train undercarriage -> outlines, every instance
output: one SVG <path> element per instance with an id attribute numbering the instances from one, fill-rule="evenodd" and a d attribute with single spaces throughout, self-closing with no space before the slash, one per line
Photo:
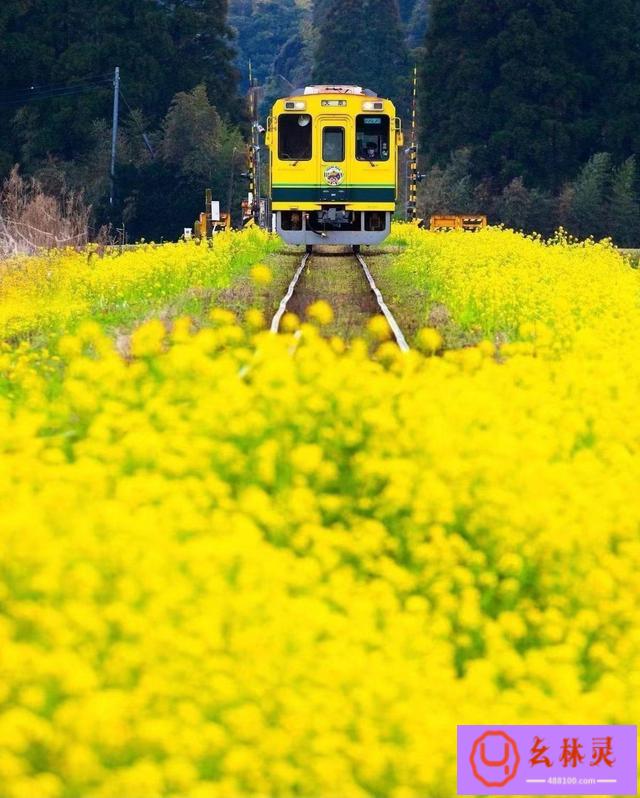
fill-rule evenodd
<path id="1" fill-rule="evenodd" d="M 275 212 L 275 230 L 289 245 L 334 245 L 341 246 L 378 244 L 387 238 L 390 232 L 392 214 L 388 211 L 349 211 L 343 206 L 322 206 L 321 210 L 309 211 L 292 210 Z"/>

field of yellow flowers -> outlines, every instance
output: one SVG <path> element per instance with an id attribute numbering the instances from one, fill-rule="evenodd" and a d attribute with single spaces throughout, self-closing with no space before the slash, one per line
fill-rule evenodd
<path id="1" fill-rule="evenodd" d="M 170 324 L 153 317 L 171 299 L 194 286 L 222 287 L 263 260 L 276 245 L 259 232 L 220 237 L 212 249 L 184 243 L 115 254 L 71 253 L 3 263 L 0 289 L 0 659 L 0 798 L 442 798 L 455 794 L 456 723 L 634 723 L 640 714 L 640 412 L 640 275 L 608 244 L 544 242 L 501 230 L 438 235 L 400 226 L 394 238 L 406 246 L 393 267 L 393 280 L 414 284 L 424 299 L 424 318 L 435 301 L 480 339 L 478 345 L 443 352 L 439 331 L 426 328 L 407 356 L 383 339 L 371 357 L 371 342 L 323 338 L 317 320 L 276 338 L 262 329 L 259 309 L 236 321 L 228 310 L 214 308 L 197 330 L 186 315 Z M 114 345 L 114 328 L 135 327 L 126 357 Z M 370 333 L 385 338 L 376 322 Z"/>

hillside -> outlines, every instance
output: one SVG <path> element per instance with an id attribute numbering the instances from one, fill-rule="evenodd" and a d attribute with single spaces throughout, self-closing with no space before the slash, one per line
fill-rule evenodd
<path id="1" fill-rule="evenodd" d="M 229 0 L 229 22 L 237 35 L 234 44 L 237 51 L 236 63 L 241 73 L 241 82 L 244 87 L 248 86 L 248 68 L 251 60 L 254 76 L 260 85 L 269 84 L 267 91 L 275 94 L 289 83 L 297 85 L 310 79 L 318 26 L 322 20 L 327 0 L 278 0 Z M 421 46 L 426 30 L 427 11 L 430 0 L 399 0 L 400 17 L 405 28 L 407 45 L 412 49 Z"/>

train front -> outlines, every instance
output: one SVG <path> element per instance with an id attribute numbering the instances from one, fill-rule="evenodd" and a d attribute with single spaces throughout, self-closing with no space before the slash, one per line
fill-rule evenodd
<path id="1" fill-rule="evenodd" d="M 398 148 L 402 143 L 401 125 L 392 102 L 378 97 L 371 91 L 353 86 L 312 86 L 297 91 L 291 96 L 277 101 L 269 118 L 266 141 L 270 151 L 271 208 L 275 216 L 275 229 L 287 243 L 297 245 L 347 245 L 355 247 L 365 244 L 377 244 L 388 236 L 397 198 L 398 172 Z"/>

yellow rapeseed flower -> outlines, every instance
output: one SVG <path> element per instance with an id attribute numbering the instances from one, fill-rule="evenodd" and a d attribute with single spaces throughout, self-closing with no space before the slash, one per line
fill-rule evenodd
<path id="1" fill-rule="evenodd" d="M 417 337 L 417 346 L 423 351 L 430 354 L 438 351 L 441 347 L 443 342 L 440 333 L 434 328 L 427 327 L 419 330 Z"/>
<path id="2" fill-rule="evenodd" d="M 144 357 L 156 355 L 161 352 L 166 333 L 164 324 L 159 319 L 154 319 L 147 322 L 135 330 L 131 337 L 131 351 L 134 356 L 139 357 Z"/>
<path id="3" fill-rule="evenodd" d="M 329 303 L 323 300 L 318 300 L 309 306 L 306 310 L 307 317 L 312 320 L 323 326 L 331 324 L 334 318 L 333 311 Z"/>
<path id="4" fill-rule="evenodd" d="M 261 329 L 265 327 L 266 323 L 265 317 L 263 311 L 257 308 L 250 308 L 245 314 L 245 320 L 249 327 L 255 330 Z"/>
<path id="5" fill-rule="evenodd" d="M 220 325 L 230 325 L 234 323 L 236 319 L 235 313 L 225 308 L 215 307 L 210 311 L 209 316 L 210 321 Z"/>
<path id="6" fill-rule="evenodd" d="M 283 332 L 294 332 L 298 329 L 300 325 L 300 321 L 297 315 L 291 312 L 288 312 L 283 315 L 281 322 L 280 327 Z"/>
<path id="7" fill-rule="evenodd" d="M 460 723 L 498 723 L 575 722 L 577 718 L 632 724 L 640 712 L 640 540 L 640 503 L 634 499 L 640 479 L 640 418 L 633 386 L 640 384 L 640 276 L 610 244 L 527 237 L 504 229 L 442 235 L 394 224 L 393 239 L 403 245 L 385 279 L 409 282 L 430 304 L 430 324 L 447 324 L 446 342 L 430 327 L 406 356 L 388 339 L 371 355 L 371 336 L 348 341 L 323 337 L 319 325 L 331 319 L 325 302 L 295 338 L 262 333 L 265 309 L 252 308 L 245 324 L 224 308 L 175 321 L 172 308 L 206 303 L 278 246 L 264 232 L 222 233 L 209 248 L 192 242 L 103 252 L 61 251 L 7 260 L 0 271 L 0 605 L 0 793 L 10 798 L 150 796 L 196 798 L 287 795 L 408 798 L 455 791 L 455 726 Z"/>
<path id="8" fill-rule="evenodd" d="M 271 283 L 273 279 L 273 275 L 271 269 L 267 266 L 263 264 L 258 264 L 253 266 L 250 273 L 251 274 L 251 278 L 256 285 L 267 285 Z"/>
<path id="9" fill-rule="evenodd" d="M 376 340 L 383 341 L 389 339 L 391 336 L 391 331 L 388 323 L 384 316 L 378 315 L 371 318 L 367 324 L 367 330 Z"/>

